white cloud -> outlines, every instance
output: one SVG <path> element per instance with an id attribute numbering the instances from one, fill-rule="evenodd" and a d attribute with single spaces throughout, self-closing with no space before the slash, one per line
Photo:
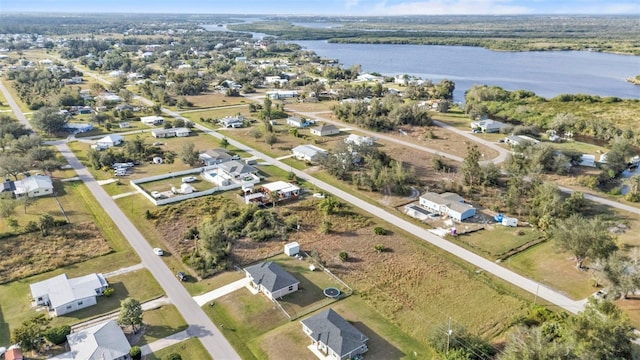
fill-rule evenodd
<path id="1" fill-rule="evenodd" d="M 359 0 L 345 0 L 345 8 L 347 9 L 351 9 L 357 7 L 359 3 Z"/>
<path id="2" fill-rule="evenodd" d="M 388 4 L 384 1 L 375 6 L 369 11 L 370 15 L 477 15 L 483 14 L 496 15 L 528 14 L 533 12 L 533 9 L 525 6 L 511 5 L 509 0 L 431 0 L 425 1 L 404 2 L 399 4 Z"/>

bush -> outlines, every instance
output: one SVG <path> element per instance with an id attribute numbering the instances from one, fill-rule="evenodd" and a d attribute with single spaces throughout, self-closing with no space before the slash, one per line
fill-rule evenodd
<path id="1" fill-rule="evenodd" d="M 163 359 L 168 360 L 182 360 L 182 358 L 180 354 L 176 353 L 172 353 Z"/>
<path id="2" fill-rule="evenodd" d="M 374 250 L 379 253 L 384 252 L 386 249 L 385 245 L 381 244 L 379 244 L 374 246 Z"/>
<path id="3" fill-rule="evenodd" d="M 44 336 L 47 340 L 56 345 L 62 344 L 68 339 L 65 337 L 71 333 L 71 327 L 68 325 L 61 325 L 63 326 L 56 327 L 49 329 L 45 332 Z"/>
<path id="4" fill-rule="evenodd" d="M 584 186 L 591 189 L 595 189 L 598 185 L 599 180 L 596 176 L 584 175 L 580 175 L 582 176 L 578 176 L 577 181 L 579 185 Z"/>
<path id="5" fill-rule="evenodd" d="M 381 227 L 375 227 L 374 230 L 374 234 L 379 235 L 387 235 L 389 234 L 388 230 L 385 229 Z"/>
<path id="6" fill-rule="evenodd" d="M 140 360 L 142 356 L 140 347 L 136 346 L 132 346 L 129 352 L 129 354 L 133 360 Z"/>
<path id="7" fill-rule="evenodd" d="M 25 227 L 25 232 L 28 233 L 32 232 L 39 231 L 39 228 L 36 222 L 34 221 L 29 221 Z"/>
<path id="8" fill-rule="evenodd" d="M 106 289 L 105 289 L 103 293 L 103 294 L 105 297 L 109 297 L 112 296 L 115 291 L 115 289 L 110 287 Z"/>
<path id="9" fill-rule="evenodd" d="M 341 261 L 347 261 L 349 256 L 348 257 L 348 253 L 344 251 L 343 251 L 339 253 L 339 257 Z"/>

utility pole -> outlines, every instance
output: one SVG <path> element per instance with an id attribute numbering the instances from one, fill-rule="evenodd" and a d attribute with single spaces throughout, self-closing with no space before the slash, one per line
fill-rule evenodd
<path id="1" fill-rule="evenodd" d="M 451 317 L 449 317 L 448 322 L 447 340 L 447 341 L 446 353 L 448 353 L 450 346 L 450 338 L 452 334 L 451 323 Z"/>

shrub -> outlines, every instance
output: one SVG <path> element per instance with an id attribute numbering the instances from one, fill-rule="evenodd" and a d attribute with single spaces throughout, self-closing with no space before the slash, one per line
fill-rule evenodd
<path id="1" fill-rule="evenodd" d="M 348 253 L 344 251 L 343 251 L 339 253 L 339 257 L 341 261 L 347 261 L 349 256 L 348 257 Z"/>
<path id="2" fill-rule="evenodd" d="M 142 356 L 140 347 L 136 346 L 132 346 L 129 352 L 129 354 L 133 360 L 140 360 Z"/>
<path id="3" fill-rule="evenodd" d="M 106 289 L 105 289 L 103 293 L 103 294 L 105 297 L 109 297 L 112 296 L 115 291 L 115 289 L 110 287 Z"/>
<path id="4" fill-rule="evenodd" d="M 375 227 L 374 230 L 374 234 L 379 235 L 388 235 L 389 231 L 381 227 Z"/>
<path id="5" fill-rule="evenodd" d="M 53 344 L 58 345 L 62 344 L 68 339 L 65 337 L 71 333 L 71 327 L 68 325 L 61 325 L 63 326 L 54 327 L 49 329 L 45 332 L 44 337 Z"/>
<path id="6" fill-rule="evenodd" d="M 386 249 L 385 245 L 381 244 L 379 244 L 374 246 L 374 250 L 379 253 L 384 252 Z"/>
<path id="7" fill-rule="evenodd" d="M 591 189 L 595 189 L 598 185 L 598 179 L 596 176 L 584 175 L 580 175 L 582 176 L 578 176 L 577 181 L 579 185 L 584 186 Z"/>
<path id="8" fill-rule="evenodd" d="M 36 222 L 34 221 L 29 221 L 25 227 L 25 232 L 29 233 L 32 232 L 39 231 L 39 228 Z"/>
<path id="9" fill-rule="evenodd" d="M 176 353 L 172 353 L 163 359 L 168 360 L 182 360 L 182 358 L 180 354 Z"/>

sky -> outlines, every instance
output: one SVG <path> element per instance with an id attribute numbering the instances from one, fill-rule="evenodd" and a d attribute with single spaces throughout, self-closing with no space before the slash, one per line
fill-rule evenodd
<path id="1" fill-rule="evenodd" d="M 368 16 L 393 15 L 482 15 L 543 14 L 640 14 L 640 1 L 636 0 L 430 0 L 424 1 L 382 0 L 208 0 L 42 0 L 0 0 L 0 13 L 13 12 L 54 12 L 93 13 L 97 12 L 138 13 L 183 13 L 206 14 L 251 14 Z"/>

